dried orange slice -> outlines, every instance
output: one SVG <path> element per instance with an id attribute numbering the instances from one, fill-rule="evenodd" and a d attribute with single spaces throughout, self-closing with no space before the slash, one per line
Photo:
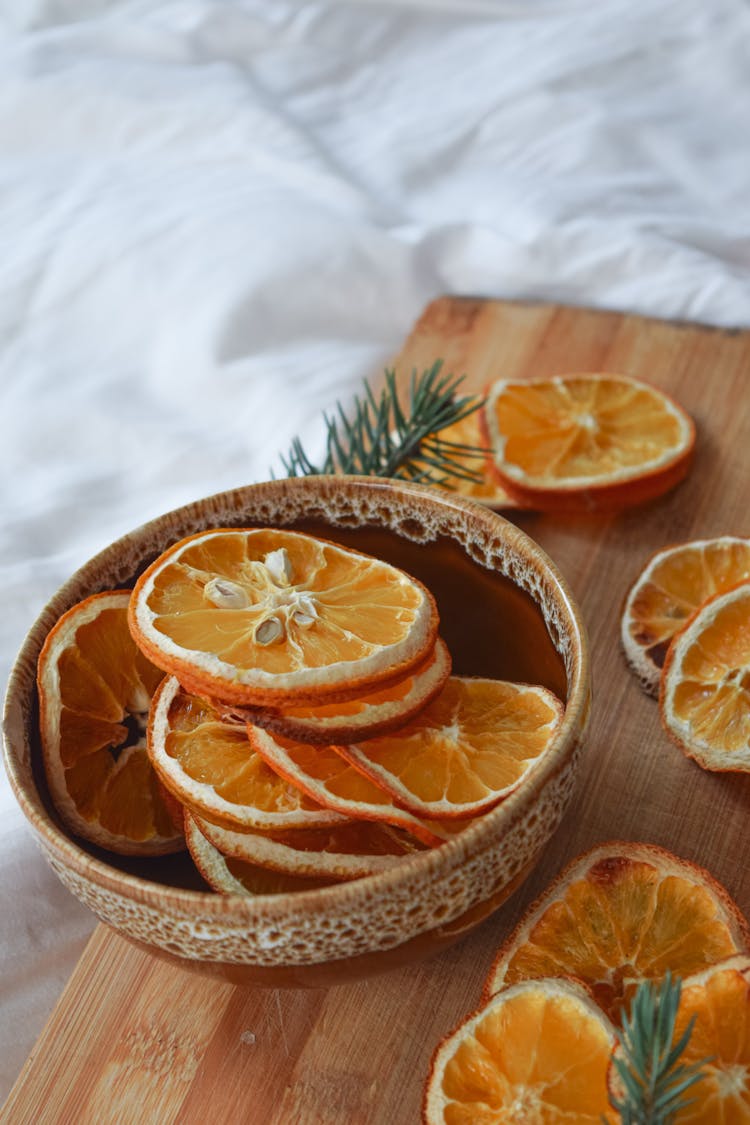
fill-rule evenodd
<path id="1" fill-rule="evenodd" d="M 266 709 L 236 708 L 232 711 L 236 717 L 294 739 L 311 743 L 349 742 L 355 739 L 367 739 L 399 727 L 425 707 L 442 689 L 450 673 L 451 661 L 447 646 L 439 637 L 427 662 L 401 680 L 363 695 L 357 699 L 342 703 L 301 705 L 278 711 Z"/>
<path id="2" fill-rule="evenodd" d="M 342 755 L 338 746 L 326 745 L 310 745 L 249 725 L 247 729 L 252 746 L 273 770 L 320 805 L 352 819 L 381 821 L 401 827 L 432 847 L 443 842 L 443 838 L 434 828 L 395 803 L 391 796 L 350 764 Z"/>
<path id="3" fill-rule="evenodd" d="M 192 859 L 202 876 L 212 889 L 224 894 L 257 895 L 294 893 L 331 885 L 333 880 L 322 878 L 305 878 L 266 868 L 225 856 L 204 836 L 191 816 L 187 814 L 185 818 L 185 837 Z"/>
<path id="4" fill-rule="evenodd" d="M 567 975 L 582 980 L 614 1021 L 619 1021 L 621 1011 L 643 980 L 660 980 L 668 970 L 683 977 L 745 949 L 750 935 L 747 923 L 724 888 L 704 870 L 650 844 L 612 843 L 599 846 L 572 862 L 524 916 L 514 933 L 500 950 L 486 981 L 485 998 L 512 983 L 531 978 Z"/>
<path id="5" fill-rule="evenodd" d="M 76 835 L 119 854 L 158 855 L 183 849 L 183 834 L 175 829 L 146 754 L 145 731 L 151 696 L 163 675 L 144 658 L 132 641 L 127 624 L 128 590 L 96 594 L 67 611 L 49 633 L 39 658 L 38 679 L 41 736 L 44 766 L 52 800 L 66 826 Z"/>
<path id="6" fill-rule="evenodd" d="M 438 617 L 433 597 L 420 582 L 383 561 L 298 532 L 269 529 L 231 529 L 202 532 L 177 544 L 157 559 L 139 579 L 132 597 L 130 623 L 136 642 L 155 664 L 178 677 L 186 690 L 228 702 L 263 706 L 351 698 L 392 679 L 400 678 L 424 661 L 436 642 Z"/>
<path id="7" fill-rule="evenodd" d="M 325 826 L 340 822 L 343 818 L 306 797 L 299 788 L 285 781 L 252 750 L 244 724 L 222 720 L 209 704 L 183 691 L 175 677 L 167 677 L 154 696 L 148 732 L 148 753 L 154 768 L 164 786 L 189 810 L 203 817 L 232 828 L 281 829 L 291 827 Z"/>
<path id="8" fill-rule="evenodd" d="M 692 1103 L 679 1111 L 679 1125 L 709 1125 L 750 1122 L 750 972 L 750 960 L 743 956 L 737 956 L 683 980 L 681 999 L 676 1019 L 675 1038 L 681 1037 L 693 1016 L 696 1021 L 688 1044 L 680 1060 L 684 1065 L 708 1059 L 701 1067 L 703 1078 L 688 1090 Z"/>
<path id="9" fill-rule="evenodd" d="M 338 752 L 416 816 L 440 819 L 474 817 L 488 810 L 514 790 L 549 748 L 562 722 L 563 705 L 551 692 L 541 687 L 477 678 L 451 677 L 441 693 L 413 719 L 391 734 L 341 748 Z"/>
<path id="10" fill-rule="evenodd" d="M 726 536 L 718 538 L 688 542 L 659 551 L 647 563 L 631 587 L 625 600 L 621 623 L 621 639 L 626 658 L 645 690 L 654 695 L 658 694 L 661 671 L 671 639 L 699 607 L 710 598 L 750 578 L 750 539 Z"/>
<path id="11" fill-rule="evenodd" d="M 675 637 L 668 652 L 662 675 L 660 698 L 660 709 L 664 727 L 685 753 L 705 769 L 716 771 L 750 771 L 750 581 L 711 599 L 698 610 Z"/>
<path id="12" fill-rule="evenodd" d="M 390 869 L 406 856 L 425 849 L 424 845 L 407 833 L 387 824 L 352 820 L 329 828 L 294 829 L 284 832 L 236 832 L 219 827 L 194 816 L 194 822 L 203 834 L 222 854 L 257 866 L 270 868 L 297 876 L 316 876 L 336 880 L 353 879 Z"/>
<path id="13" fill-rule="evenodd" d="M 619 1120 L 609 1103 L 607 1076 L 610 1057 L 616 1041 L 615 1028 L 579 984 L 562 980 L 540 980 L 516 985 L 499 993 L 440 1044 L 434 1056 L 424 1096 L 424 1125 L 496 1125 L 526 1122 L 550 1125 L 598 1125 Z"/>
<path id="14" fill-rule="evenodd" d="M 540 509 L 576 511 L 611 510 L 658 497 L 681 481 L 689 469 L 695 438 L 694 424 L 686 412 L 658 389 L 626 376 L 610 374 L 574 374 L 526 382 L 500 381 L 491 387 L 485 412 L 497 473 L 510 494 L 520 502 Z"/>

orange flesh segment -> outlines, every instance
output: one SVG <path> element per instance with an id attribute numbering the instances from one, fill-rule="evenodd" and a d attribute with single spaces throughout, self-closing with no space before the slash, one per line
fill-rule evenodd
<path id="1" fill-rule="evenodd" d="M 493 805 L 515 787 L 551 743 L 561 723 L 563 708 L 557 699 L 543 689 L 485 679 L 450 677 L 441 693 L 414 718 L 390 735 L 373 738 L 349 748 L 340 751 L 395 797 L 420 814 L 428 816 L 473 816 Z"/>
<path id="2" fill-rule="evenodd" d="M 96 825 L 114 837 L 147 847 L 154 838 L 177 840 L 173 824 L 159 792 L 145 751 L 145 726 L 150 698 L 163 675 L 141 655 L 131 638 L 127 625 L 127 593 L 123 593 L 121 606 L 102 609 L 97 616 L 76 628 L 74 641 L 60 652 L 57 664 L 59 679 L 59 743 L 57 751 L 67 793 L 83 820 L 91 824 L 95 841 L 115 849 L 117 841 L 96 838 Z"/>
<path id="3" fill-rule="evenodd" d="M 568 376 L 532 383 L 507 385 L 494 404 L 497 427 L 505 442 L 502 454 L 502 468 L 513 467 L 533 483 L 588 482 L 638 474 L 659 463 L 670 450 L 679 450 L 685 442 L 685 425 L 656 390 L 627 380 L 603 375 L 599 377 Z"/>
<path id="4" fill-rule="evenodd" d="M 613 1020 L 618 1022 L 623 1005 L 627 1005 L 641 980 L 660 980 L 667 970 L 684 977 L 737 952 L 739 947 L 709 888 L 688 878 L 660 872 L 655 864 L 623 857 L 606 858 L 593 865 L 584 878 L 576 878 L 547 907 L 515 950 L 510 952 L 502 983 L 509 984 L 526 979 L 568 974 L 584 982 Z"/>
<path id="5" fill-rule="evenodd" d="M 60 681 L 60 702 L 66 711 L 87 718 L 107 720 L 115 724 L 122 722 L 128 710 L 142 712 L 148 709 L 148 701 L 163 677 L 161 672 L 143 658 L 130 637 L 122 609 L 109 608 L 101 611 L 95 619 L 78 627 L 75 637 L 75 647 L 69 647 L 61 653 L 58 662 Z"/>
<path id="6" fill-rule="evenodd" d="M 271 673 L 326 667 L 334 663 L 359 660 L 406 638 L 422 600 L 421 590 L 388 564 L 341 550 L 309 537 L 270 532 L 251 536 L 228 533 L 187 547 L 176 560 L 165 566 L 156 577 L 148 605 L 156 615 L 155 628 L 183 648 L 215 655 L 242 670 L 254 668 Z M 218 578 L 229 582 L 246 596 L 249 605 L 240 609 L 212 605 L 203 591 L 208 583 Z M 275 581 L 262 561 L 282 544 L 289 553 L 293 582 L 284 586 Z M 272 615 L 284 620 L 284 642 L 260 644 L 253 639 L 256 628 Z M 314 600 L 315 623 L 297 624 L 305 617 L 306 603 L 294 601 L 295 593 Z M 295 604 L 303 613 L 294 614 Z"/>
<path id="7" fill-rule="evenodd" d="M 442 1114 L 428 1117 L 430 1124 L 439 1121 L 449 1125 L 521 1121 L 585 1125 L 601 1125 L 602 1115 L 607 1122 L 614 1120 L 608 1100 L 606 1076 L 613 1042 L 612 1028 L 593 1006 L 560 989 L 549 990 L 532 986 L 494 999 L 472 1022 L 471 1031 L 457 1032 L 452 1039 L 458 1042 L 442 1074 L 441 1093 L 444 1099 Z"/>

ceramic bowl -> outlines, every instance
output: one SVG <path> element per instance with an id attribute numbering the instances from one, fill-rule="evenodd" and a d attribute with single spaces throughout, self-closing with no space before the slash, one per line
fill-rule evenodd
<path id="1" fill-rule="evenodd" d="M 503 902 L 528 875 L 561 820 L 573 793 L 590 700 L 589 666 L 584 626 L 566 584 L 544 552 L 525 534 L 497 514 L 441 490 L 370 478 L 311 477 L 258 484 L 205 499 L 158 518 L 115 542 L 75 573 L 45 608 L 24 643 L 10 680 L 5 713 L 5 755 L 11 784 L 49 862 L 66 886 L 104 922 L 150 951 L 236 982 L 318 986 L 360 976 L 430 954 L 463 936 Z M 160 552 L 182 537 L 212 526 L 261 526 L 297 527 L 387 558 L 424 581 L 434 592 L 441 615 L 441 632 L 452 651 L 455 672 L 543 683 L 566 699 L 565 719 L 550 751 L 506 800 L 455 838 L 433 851 L 415 854 L 387 872 L 340 885 L 298 893 L 256 897 L 220 896 L 204 888 L 187 858 L 129 859 L 110 855 L 67 834 L 50 801 L 41 764 L 35 680 L 37 658 L 49 629 L 68 607 L 94 592 L 129 585 Z"/>

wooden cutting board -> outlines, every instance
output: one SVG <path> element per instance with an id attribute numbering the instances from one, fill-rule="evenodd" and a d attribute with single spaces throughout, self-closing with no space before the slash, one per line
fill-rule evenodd
<path id="1" fill-rule="evenodd" d="M 174 967 L 141 952 L 102 926 L 98 927 L 11 1094 L 0 1120 L 15 1125 L 55 1123 L 110 1125 L 217 1122 L 223 1125 L 407 1125 L 418 1120 L 423 1085 L 434 1045 L 476 1005 L 495 947 L 564 862 L 597 842 L 614 838 L 653 841 L 707 867 L 727 886 L 745 912 L 750 912 L 750 865 L 746 862 L 750 778 L 706 774 L 683 757 L 661 731 L 655 702 L 641 692 L 618 649 L 618 610 L 630 581 L 650 552 L 675 541 L 725 533 L 750 534 L 748 479 L 750 440 L 750 334 L 565 307 L 443 298 L 427 307 L 396 363 L 403 376 L 443 356 L 447 370 L 467 375 L 467 387 L 480 389 L 491 379 L 603 370 L 639 375 L 672 393 L 697 421 L 697 456 L 689 480 L 664 499 L 614 517 L 557 517 L 516 512 L 513 519 L 546 549 L 568 579 L 582 607 L 593 647 L 594 709 L 578 796 L 534 875 L 509 903 L 461 944 L 429 962 L 366 981 L 321 991 L 241 990 Z"/>

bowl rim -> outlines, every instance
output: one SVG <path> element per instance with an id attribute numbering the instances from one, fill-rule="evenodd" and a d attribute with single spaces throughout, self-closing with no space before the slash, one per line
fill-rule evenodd
<path id="1" fill-rule="evenodd" d="M 529 535 L 493 510 L 447 490 L 393 479 L 343 475 L 290 478 L 255 483 L 196 500 L 155 517 L 117 539 L 76 569 L 44 606 L 25 637 L 9 678 L 3 714 L 3 748 L 5 765 L 15 797 L 48 856 L 83 879 L 136 903 L 178 914 L 219 919 L 233 916 L 243 923 L 281 921 L 292 909 L 311 914 L 327 913 L 332 908 L 357 908 L 414 875 L 429 884 L 489 849 L 521 819 L 543 789 L 565 767 L 586 724 L 590 702 L 589 644 L 582 615 L 567 583 L 547 554 Z M 460 835 L 431 850 L 410 855 L 383 872 L 321 888 L 273 895 L 245 896 L 176 887 L 123 871 L 85 849 L 50 816 L 33 777 L 28 787 L 24 777 L 24 759 L 33 749 L 23 704 L 34 702 L 35 678 L 28 699 L 28 667 L 35 667 L 44 637 L 64 610 L 82 599 L 81 582 L 89 583 L 88 594 L 98 592 L 91 585 L 96 571 L 113 564 L 133 537 L 145 541 L 151 533 L 163 534 L 165 521 L 204 518 L 204 509 L 231 512 L 238 504 L 277 490 L 323 497 L 335 491 L 401 493 L 496 528 L 504 545 L 541 570 L 572 625 L 571 666 L 567 671 L 568 693 L 563 720 L 550 752 L 534 767 L 514 792 Z"/>

